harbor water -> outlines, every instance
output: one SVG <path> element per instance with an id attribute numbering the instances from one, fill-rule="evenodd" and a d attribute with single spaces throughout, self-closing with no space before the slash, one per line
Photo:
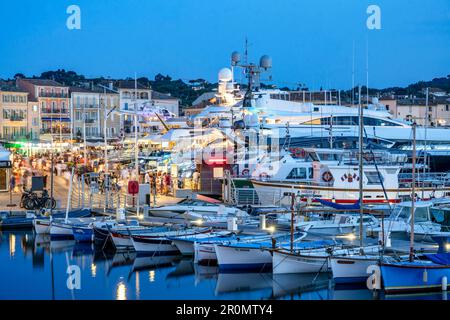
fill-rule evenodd
<path id="1" fill-rule="evenodd" d="M 139 257 L 133 252 L 114 253 L 90 244 L 78 244 L 73 241 L 50 241 L 47 237 L 37 236 L 30 231 L 0 232 L 0 299 L 65 300 L 128 300 L 191 299 L 208 300 L 212 299 L 255 300 L 277 299 L 292 300 L 353 300 L 392 299 L 418 299 L 447 300 L 447 293 L 386 296 L 382 294 L 375 294 L 364 287 L 335 287 L 329 274 L 288 274 L 274 275 L 270 273 L 219 273 L 217 266 L 203 266 L 194 264 L 193 259 L 179 256 Z"/>

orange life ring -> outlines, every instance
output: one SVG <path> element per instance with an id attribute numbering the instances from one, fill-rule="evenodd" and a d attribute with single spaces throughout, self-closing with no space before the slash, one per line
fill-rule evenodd
<path id="1" fill-rule="evenodd" d="M 329 182 L 333 180 L 333 176 L 330 171 L 325 171 L 322 175 L 322 180 L 326 182 Z"/>

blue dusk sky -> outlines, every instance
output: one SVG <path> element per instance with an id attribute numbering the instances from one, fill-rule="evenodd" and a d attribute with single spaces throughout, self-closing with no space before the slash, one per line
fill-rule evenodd
<path id="1" fill-rule="evenodd" d="M 369 43 L 369 75 L 371 87 L 401 86 L 450 74 L 450 0 L 442 0 L 209 0 L 22 0 L 10 1 L 2 0 L 0 6 L 0 77 L 8 78 L 19 72 L 29 75 L 38 75 L 44 71 L 62 68 L 75 71 L 88 77 L 103 76 L 117 78 L 137 75 L 152 78 L 159 72 L 183 79 L 203 78 L 216 82 L 218 69 L 229 65 L 231 51 L 243 51 L 246 36 L 249 41 L 249 58 L 256 63 L 264 53 L 273 58 L 272 83 L 292 87 L 301 82 L 313 89 L 324 88 L 349 88 L 352 83 L 353 47 L 355 43 L 356 83 L 366 84 L 366 43 Z M 70 30 L 66 27 L 67 7 L 74 4 L 81 8 L 81 30 Z M 375 4 L 381 8 L 381 30 L 367 30 L 367 6 Z"/>

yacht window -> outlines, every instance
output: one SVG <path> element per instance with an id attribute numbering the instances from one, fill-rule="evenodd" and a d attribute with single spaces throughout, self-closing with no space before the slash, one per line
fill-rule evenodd
<path id="1" fill-rule="evenodd" d="M 425 222 L 429 220 L 428 217 L 428 207 L 418 207 L 415 209 L 414 222 Z"/>
<path id="2" fill-rule="evenodd" d="M 394 218 L 395 217 L 397 212 L 399 212 L 398 214 L 398 218 L 403 219 L 407 219 L 410 215 L 411 208 L 410 207 L 406 207 L 400 206 L 401 207 L 397 207 L 393 214 Z"/>
<path id="3" fill-rule="evenodd" d="M 366 176 L 368 181 L 368 185 L 377 185 L 382 183 L 383 181 L 383 176 L 378 174 L 377 172 L 365 172 L 365 176 Z M 381 178 L 381 180 L 380 181 L 380 176 Z"/>
<path id="4" fill-rule="evenodd" d="M 287 177 L 287 179 L 307 179 L 306 168 L 295 168 L 291 170 L 291 171 Z"/>
<path id="5" fill-rule="evenodd" d="M 364 125 L 371 126 L 400 126 L 392 122 L 386 121 L 385 120 L 368 117 L 364 117 Z"/>
<path id="6" fill-rule="evenodd" d="M 335 161 L 339 160 L 338 155 L 339 154 L 331 153 L 323 153 L 321 154 L 320 155 L 320 159 L 323 161 Z"/>

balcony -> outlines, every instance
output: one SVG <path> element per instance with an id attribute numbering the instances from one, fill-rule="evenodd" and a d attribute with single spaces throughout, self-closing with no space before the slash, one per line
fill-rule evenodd
<path id="1" fill-rule="evenodd" d="M 52 134 L 56 135 L 63 134 L 70 134 L 71 132 L 70 128 L 61 128 L 63 129 L 57 128 L 48 128 L 46 129 L 42 129 L 40 130 L 40 134 Z"/>
<path id="2" fill-rule="evenodd" d="M 85 122 L 87 124 L 92 124 L 97 122 L 97 119 L 86 119 Z"/>
<path id="3" fill-rule="evenodd" d="M 64 93 L 54 93 L 40 92 L 39 95 L 39 97 L 48 98 L 68 98 L 68 94 Z"/>
<path id="4" fill-rule="evenodd" d="M 81 110 L 86 109 L 99 109 L 99 105 L 97 104 L 82 104 L 78 105 L 74 105 L 75 109 Z"/>
<path id="5" fill-rule="evenodd" d="M 9 119 L 5 119 L 3 120 L 8 120 L 14 122 L 16 122 L 25 121 L 25 117 L 15 116 L 10 117 Z"/>
<path id="6" fill-rule="evenodd" d="M 55 109 L 49 108 L 41 108 L 41 113 L 44 114 L 68 114 L 69 112 L 69 110 L 67 109 L 53 108 Z"/>

